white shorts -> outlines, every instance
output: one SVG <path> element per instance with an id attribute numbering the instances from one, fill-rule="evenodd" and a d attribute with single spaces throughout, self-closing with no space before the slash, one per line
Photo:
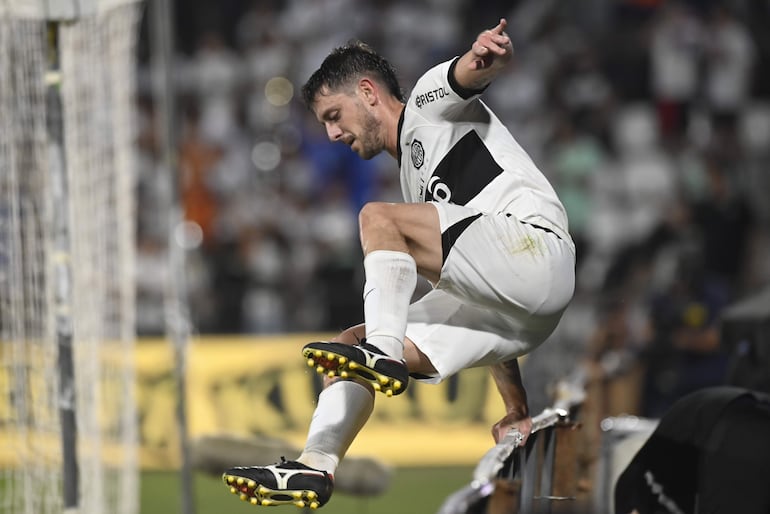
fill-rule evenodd
<path id="1" fill-rule="evenodd" d="M 444 261 L 439 281 L 431 291 L 410 306 L 406 335 L 430 360 L 438 372 L 438 376 L 422 379 L 429 382 L 438 382 L 466 368 L 489 365 L 526 354 L 543 342 L 555 328 L 574 293 L 575 279 L 575 248 L 569 236 L 557 228 L 523 221 L 508 213 L 488 214 L 467 207 L 444 203 L 434 203 L 439 213 Z"/>

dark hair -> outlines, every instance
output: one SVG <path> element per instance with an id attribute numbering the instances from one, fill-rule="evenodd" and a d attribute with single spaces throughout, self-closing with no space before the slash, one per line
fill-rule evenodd
<path id="1" fill-rule="evenodd" d="M 362 75 L 370 75 L 388 89 L 389 93 L 400 101 L 404 102 L 404 93 L 397 80 L 395 71 L 388 61 L 378 54 L 366 43 L 356 40 L 351 40 L 344 46 L 336 48 L 325 58 L 318 70 L 314 72 L 302 88 L 303 100 L 308 107 L 312 106 L 316 96 L 323 87 L 336 91 L 350 84 Z"/>

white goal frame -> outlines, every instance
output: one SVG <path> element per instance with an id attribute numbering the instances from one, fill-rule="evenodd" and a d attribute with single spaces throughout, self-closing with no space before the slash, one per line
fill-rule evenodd
<path id="1" fill-rule="evenodd" d="M 134 514 L 138 512 L 138 469 L 133 354 L 135 340 L 134 269 L 135 256 L 134 131 L 135 46 L 138 33 L 139 2 L 125 0 L 0 0 L 0 169 L 0 439 L 11 442 L 0 449 L 0 514 L 101 513 Z"/>

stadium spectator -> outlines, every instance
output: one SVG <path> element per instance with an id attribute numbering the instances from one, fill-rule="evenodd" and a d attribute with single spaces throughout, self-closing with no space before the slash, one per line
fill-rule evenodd
<path id="1" fill-rule="evenodd" d="M 678 147 L 686 133 L 691 117 L 692 105 L 698 93 L 699 76 L 698 72 L 704 36 L 701 21 L 685 1 L 670 1 L 660 8 L 657 19 L 652 28 L 650 52 L 652 91 L 656 105 L 661 136 L 664 142 Z"/>
<path id="2" fill-rule="evenodd" d="M 333 490 L 333 472 L 373 410 L 375 390 L 390 396 L 404 392 L 411 378 L 434 384 L 468 367 L 489 366 L 507 412 L 491 429 L 496 441 L 514 428 L 526 439 L 532 426 L 517 359 L 540 345 L 554 330 L 574 293 L 575 247 L 569 234 L 565 210 L 548 181 L 491 110 L 478 98 L 508 63 L 513 51 L 503 18 L 494 28 L 481 32 L 465 54 L 431 68 L 417 82 L 410 97 L 406 101 L 391 65 L 367 45 L 356 41 L 333 51 L 303 87 L 303 97 L 333 142 L 343 142 L 365 160 L 386 151 L 399 162 L 405 203 L 369 202 L 359 213 L 359 232 L 365 259 L 364 323 L 343 331 L 334 341 L 310 343 L 302 350 L 310 365 L 327 377 L 326 387 L 319 397 L 304 450 L 297 460 L 266 466 L 238 467 L 226 470 L 224 478 L 232 492 L 258 505 L 288 504 L 316 507 L 327 503 Z M 434 284 L 432 290 L 410 306 L 419 274 Z"/>
<path id="3" fill-rule="evenodd" d="M 608 158 L 605 151 L 591 132 L 581 130 L 569 115 L 563 115 L 554 131 L 553 139 L 549 145 L 548 158 L 544 161 L 551 172 L 551 178 L 567 211 L 570 223 L 570 231 L 576 244 L 577 251 L 578 267 L 582 258 L 588 251 L 588 233 L 591 228 L 590 221 L 593 207 L 597 201 L 594 184 L 600 171 L 607 165 Z"/>
<path id="4" fill-rule="evenodd" d="M 751 81 L 756 51 L 752 40 L 745 25 L 739 21 L 727 6 L 719 4 L 714 6 L 708 24 L 709 34 L 705 48 L 705 89 L 704 93 L 710 112 L 715 141 L 721 146 L 726 147 L 731 157 L 735 157 L 739 144 L 737 130 L 739 119 L 747 105 L 750 93 Z"/>
<path id="5" fill-rule="evenodd" d="M 219 205 L 216 198 L 210 186 L 211 176 L 217 163 L 222 157 L 222 146 L 208 139 L 202 131 L 200 114 L 197 108 L 197 104 L 193 104 L 187 112 L 184 134 L 179 146 L 179 165 L 182 176 L 181 193 L 181 199 L 186 219 L 197 224 L 203 232 L 204 244 L 210 244 L 213 238 Z"/>

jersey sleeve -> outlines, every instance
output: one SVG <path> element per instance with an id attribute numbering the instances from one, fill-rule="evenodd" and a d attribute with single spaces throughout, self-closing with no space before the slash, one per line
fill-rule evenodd
<path id="1" fill-rule="evenodd" d="M 460 58 L 455 58 L 438 65 L 427 71 L 417 82 L 410 97 L 409 101 L 414 110 L 422 117 L 428 120 L 433 119 L 446 119 L 451 118 L 453 114 L 479 96 L 485 89 L 475 90 L 462 87 L 456 80 L 454 74 L 454 69 Z"/>

